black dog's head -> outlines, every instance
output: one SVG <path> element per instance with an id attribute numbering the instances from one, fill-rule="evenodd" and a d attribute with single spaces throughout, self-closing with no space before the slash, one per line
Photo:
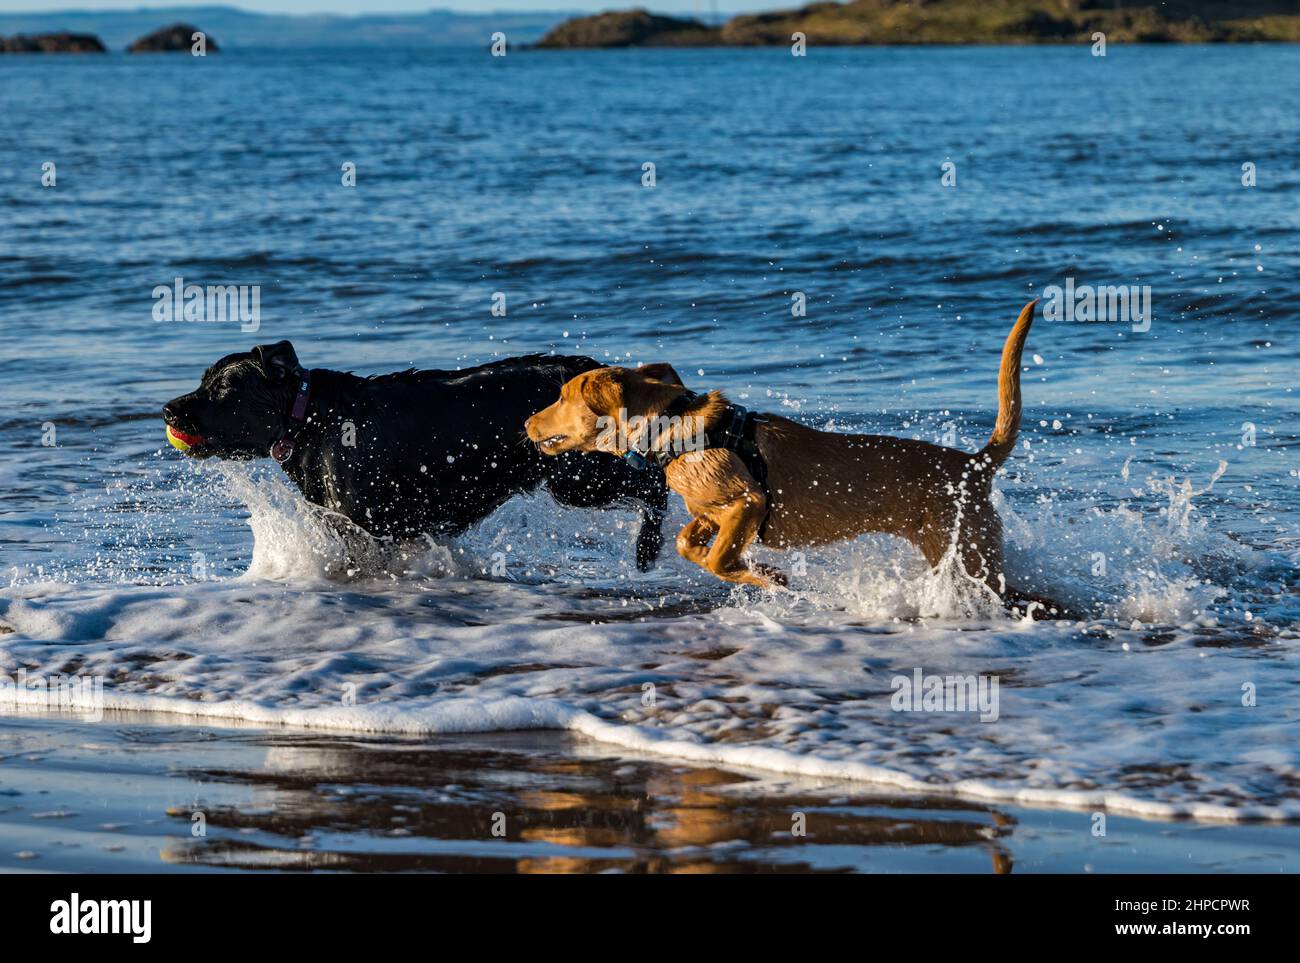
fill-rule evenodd
<path id="1" fill-rule="evenodd" d="M 163 407 L 168 439 L 178 449 L 197 457 L 217 456 L 238 459 L 267 457 L 272 447 L 285 433 L 298 385 L 295 374 L 300 365 L 290 341 L 281 341 L 275 344 L 254 347 L 251 352 L 231 354 L 219 360 L 204 373 L 197 389 L 169 402 Z"/>

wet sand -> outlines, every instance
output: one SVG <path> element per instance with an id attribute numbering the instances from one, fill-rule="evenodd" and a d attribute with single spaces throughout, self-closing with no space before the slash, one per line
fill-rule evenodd
<path id="1" fill-rule="evenodd" d="M 179 872 L 220 870 L 514 872 L 961 872 L 1294 872 L 1300 869 L 1300 826 L 1149 821 L 1111 816 L 1104 836 L 1094 836 L 1091 813 L 1037 810 L 870 792 L 859 784 L 799 780 L 611 754 L 608 748 L 561 733 L 525 732 L 414 739 L 342 736 L 248 727 L 182 724 L 175 717 L 109 713 L 98 723 L 47 714 L 0 717 L 0 872 Z"/>

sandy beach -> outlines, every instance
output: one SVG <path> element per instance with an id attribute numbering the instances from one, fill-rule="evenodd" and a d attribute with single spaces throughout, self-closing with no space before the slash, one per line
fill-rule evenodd
<path id="1" fill-rule="evenodd" d="M 1270 824 L 1225 825 L 1109 818 L 1105 837 L 1094 836 L 1089 813 L 1037 810 L 874 793 L 859 785 L 796 780 L 611 755 L 606 748 L 559 733 L 503 733 L 421 739 L 348 737 L 237 726 L 185 725 L 172 716 L 110 713 L 99 724 L 45 715 L 0 718 L 0 870 L 10 872 L 358 871 L 708 873 L 962 872 L 966 873 L 1293 872 L 1300 868 L 1300 826 Z M 793 834 L 800 813 L 807 835 Z"/>

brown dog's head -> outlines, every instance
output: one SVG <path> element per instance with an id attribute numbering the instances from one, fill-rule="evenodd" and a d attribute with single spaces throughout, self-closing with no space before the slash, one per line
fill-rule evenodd
<path id="1" fill-rule="evenodd" d="M 558 401 L 527 419 L 525 427 L 528 436 L 545 455 L 556 455 L 568 450 L 623 452 L 615 440 L 622 435 L 629 417 L 656 415 L 686 390 L 675 370 L 669 364 L 651 364 L 638 368 L 606 367 L 586 372 L 568 381 L 563 387 Z"/>

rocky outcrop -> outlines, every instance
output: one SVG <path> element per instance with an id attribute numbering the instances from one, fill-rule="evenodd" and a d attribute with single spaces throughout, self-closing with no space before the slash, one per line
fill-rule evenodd
<path id="1" fill-rule="evenodd" d="M 29 53 L 105 53 L 106 49 L 101 41 L 94 35 L 63 31 L 52 33 L 33 35 L 16 35 L 5 38 L 0 36 L 0 54 Z"/>
<path id="2" fill-rule="evenodd" d="M 604 13 L 568 21 L 552 30 L 536 45 L 540 48 L 610 48 L 640 46 L 706 46 L 720 43 L 719 31 L 696 20 L 687 20 L 651 14 L 642 8 L 628 11 Z"/>
<path id="3" fill-rule="evenodd" d="M 724 43 L 739 46 L 785 45 L 791 43 L 793 32 L 802 32 L 809 41 L 815 43 L 856 44 L 871 43 L 872 27 L 864 22 L 848 27 L 839 19 L 844 7 L 838 2 L 818 2 L 799 8 L 736 16 L 725 24 L 721 31 Z"/>
<path id="4" fill-rule="evenodd" d="M 174 52 L 191 53 L 194 45 L 193 34 L 201 32 L 198 28 L 189 24 L 177 23 L 154 31 L 130 44 L 126 50 L 131 53 Z M 214 53 L 218 51 L 218 46 L 211 36 L 205 36 L 205 53 Z"/>

